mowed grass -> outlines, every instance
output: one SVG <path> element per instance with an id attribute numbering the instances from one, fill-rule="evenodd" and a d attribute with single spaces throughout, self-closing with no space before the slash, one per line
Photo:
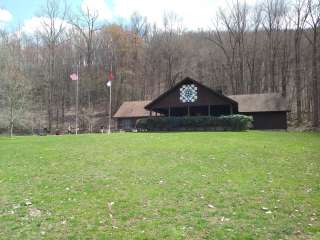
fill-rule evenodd
<path id="1" fill-rule="evenodd" d="M 266 132 L 198 132 L 176 133 L 121 133 L 109 135 L 94 135 L 31 137 L 0 138 L 0 239 L 320 239 L 320 134 L 312 133 Z"/>

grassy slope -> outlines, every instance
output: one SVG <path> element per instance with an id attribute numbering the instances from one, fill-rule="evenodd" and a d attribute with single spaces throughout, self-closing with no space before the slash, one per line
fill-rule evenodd
<path id="1" fill-rule="evenodd" d="M 219 133 L 175 133 L 92 135 L 67 136 L 0 138 L 0 239 L 174 239 L 320 239 L 320 134 L 274 132 L 259 132 L 233 133 L 221 132 Z M 24 206 L 26 199 L 30 199 L 33 206 Z M 114 202 L 112 208 L 108 207 L 108 202 Z M 29 216 L 34 212 L 40 216 Z M 262 207 L 268 208 L 265 212 Z"/>

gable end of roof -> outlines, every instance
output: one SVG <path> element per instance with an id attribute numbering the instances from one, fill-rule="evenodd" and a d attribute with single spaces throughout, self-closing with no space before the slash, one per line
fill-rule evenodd
<path id="1" fill-rule="evenodd" d="M 215 91 L 209 87 L 189 77 L 187 77 L 177 83 L 171 88 L 166 91 L 159 96 L 153 100 L 148 104 L 145 107 L 145 109 L 151 110 L 150 107 L 162 99 L 181 85 L 187 82 L 190 82 L 198 85 L 208 90 L 214 94 L 228 101 L 234 103 L 232 104 L 237 104 L 237 102 L 227 96 L 224 95 L 216 91 Z"/>

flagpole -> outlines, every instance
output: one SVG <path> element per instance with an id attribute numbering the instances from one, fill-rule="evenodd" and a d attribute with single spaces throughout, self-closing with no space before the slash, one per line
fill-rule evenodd
<path id="1" fill-rule="evenodd" d="M 108 79 L 110 83 L 109 90 L 109 117 L 108 136 L 111 132 L 111 108 L 112 104 L 111 106 L 112 97 L 111 94 L 112 90 L 111 92 L 112 84 L 112 80 L 110 76 L 107 77 L 110 79 Z M 111 63 L 110 72 L 112 76 L 112 65 Z"/>
<path id="2" fill-rule="evenodd" d="M 78 132 L 78 103 L 79 87 L 79 79 L 80 81 L 79 72 L 79 64 L 77 64 L 77 74 L 76 89 L 76 110 L 75 115 L 76 117 L 75 122 L 76 120 L 75 127 L 76 127 L 75 132 L 77 136 Z"/>
<path id="3" fill-rule="evenodd" d="M 111 122 L 112 106 L 112 79 L 113 81 L 112 71 L 113 69 L 112 68 L 113 52 L 112 50 L 110 69 L 110 72 L 108 78 L 109 84 L 110 82 L 109 91 L 109 113 L 108 130 L 108 135 L 110 135 L 111 131 Z"/>
<path id="4" fill-rule="evenodd" d="M 108 130 L 108 136 L 111 132 L 111 111 L 112 113 L 111 108 L 112 104 L 111 106 L 112 96 L 112 94 L 111 96 L 112 92 L 111 90 L 112 86 L 112 83 L 109 88 L 109 115 Z"/>

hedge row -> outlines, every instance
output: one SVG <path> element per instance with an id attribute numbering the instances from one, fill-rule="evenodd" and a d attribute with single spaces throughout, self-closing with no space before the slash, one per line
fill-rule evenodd
<path id="1" fill-rule="evenodd" d="M 227 115 L 229 116 L 209 117 L 204 116 L 198 117 L 199 116 L 189 117 L 154 117 L 139 119 L 137 122 L 136 128 L 140 131 L 164 131 L 175 130 L 179 131 L 190 130 L 200 130 L 223 131 L 242 131 L 246 130 L 251 126 L 252 122 L 252 117 L 244 115 Z"/>

